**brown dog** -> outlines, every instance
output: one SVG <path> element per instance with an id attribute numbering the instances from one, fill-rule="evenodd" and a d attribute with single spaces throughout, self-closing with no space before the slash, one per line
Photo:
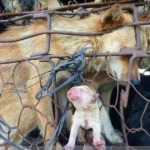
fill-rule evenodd
<path id="1" fill-rule="evenodd" d="M 0 114 L 5 121 L 12 127 L 17 127 L 17 129 L 13 129 L 9 135 L 10 139 L 16 143 L 20 143 L 22 139 L 19 132 L 24 136 L 37 126 L 39 127 L 43 136 L 46 140 L 50 139 L 55 129 L 49 122 L 53 122 L 53 115 L 50 97 L 46 97 L 40 101 L 35 100 L 35 96 L 40 89 L 39 78 L 39 72 L 42 77 L 42 85 L 49 79 L 46 73 L 53 67 L 47 62 L 40 62 L 36 60 L 24 62 L 18 65 L 16 63 L 0 65 L 1 80 L 0 85 L 1 89 L 0 110 Z M 94 48 L 87 51 L 87 53 L 102 52 L 119 52 L 122 47 L 133 47 L 136 45 L 134 27 L 126 27 L 101 36 L 78 36 L 54 34 L 51 39 L 51 49 L 50 54 L 62 54 L 67 53 L 72 54 L 85 47 L 90 46 Z M 52 30 L 79 31 L 94 32 L 112 28 L 121 24 L 132 22 L 133 18 L 131 15 L 123 13 L 119 5 L 115 5 L 110 9 L 98 14 L 92 14 L 88 17 L 82 20 L 76 20 L 55 15 L 52 16 Z M 86 68 L 84 73 L 86 78 L 91 79 L 95 73 L 99 72 L 94 81 L 96 87 L 101 87 L 102 91 L 102 96 L 109 99 L 109 95 L 111 92 L 115 82 L 107 77 L 105 72 L 107 64 L 109 73 L 113 75 L 116 79 L 126 80 L 129 64 L 129 57 L 125 56 L 117 56 L 109 58 L 109 62 L 105 57 L 96 57 Z M 0 43 L 1 54 L 0 56 L 1 60 L 29 57 L 33 52 L 42 52 L 45 47 L 45 43 L 46 35 L 40 35 L 32 38 L 17 42 L 9 43 Z M 8 27 L 6 31 L 0 34 L 0 39 L 2 39 L 25 36 L 39 31 L 46 30 L 47 24 L 43 19 L 29 25 L 16 27 L 12 26 Z M 64 71 L 57 73 L 57 84 L 59 84 L 70 77 L 69 73 Z M 67 86 L 59 91 L 59 103 L 63 103 L 66 98 L 66 94 L 70 86 Z M 139 79 L 140 77 L 138 71 L 138 60 L 134 64 L 132 74 L 132 79 Z M 145 50 L 147 46 L 145 31 L 143 27 L 140 27 L 142 38 L 142 49 Z M 112 128 L 110 128 L 110 138 L 112 138 L 112 142 L 119 141 L 119 136 L 115 134 L 118 138 L 114 139 L 111 135 Z M 5 142 L 1 140 L 0 143 L 4 144 Z M 49 89 L 53 89 L 52 85 Z M 65 128 L 69 128 L 67 124 Z M 8 84 L 4 84 L 8 81 Z"/>

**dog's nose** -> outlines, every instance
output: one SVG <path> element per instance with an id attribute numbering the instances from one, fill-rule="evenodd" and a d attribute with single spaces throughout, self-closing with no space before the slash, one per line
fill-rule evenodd
<path id="1" fill-rule="evenodd" d="M 73 87 L 68 91 L 72 92 L 75 91 L 75 88 Z"/>
<path id="2" fill-rule="evenodd" d="M 140 84 L 140 80 L 137 78 L 135 78 L 131 80 L 131 83 L 135 85 L 139 85 Z"/>
<path id="3" fill-rule="evenodd" d="M 68 95 L 70 95 L 75 92 L 75 88 L 73 87 L 68 91 Z"/>

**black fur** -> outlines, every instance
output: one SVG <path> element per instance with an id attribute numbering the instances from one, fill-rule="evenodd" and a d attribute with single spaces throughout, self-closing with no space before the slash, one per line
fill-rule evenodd
<path id="1" fill-rule="evenodd" d="M 34 5 L 35 1 L 33 0 L 19 0 L 19 4 L 20 3 L 22 7 L 21 7 L 23 11 L 33 11 L 34 9 Z"/>
<path id="2" fill-rule="evenodd" d="M 125 110 L 124 108 L 125 120 L 126 124 L 130 129 L 133 128 L 140 128 L 140 119 L 147 103 L 147 102 L 132 89 L 130 90 L 128 106 Z M 150 136 L 149 136 L 143 131 L 138 131 L 134 133 L 130 133 L 129 131 L 128 138 L 129 145 L 134 146 L 150 146 Z M 141 80 L 141 84 L 138 86 L 136 86 L 136 87 L 141 94 L 148 99 L 150 99 L 150 77 L 148 76 L 142 76 Z M 150 132 L 150 104 L 148 104 L 148 106 L 142 120 L 143 125 L 143 129 L 145 129 L 149 134 Z M 119 117 L 113 108 L 110 110 L 110 114 L 112 121 L 112 122 L 115 128 L 121 130 L 120 118 Z M 113 92 L 111 100 L 111 104 L 114 104 L 116 95 L 116 88 Z M 119 107 L 119 102 L 117 105 L 118 109 Z"/>
<path id="3" fill-rule="evenodd" d="M 19 1 L 22 11 L 33 11 L 34 7 L 33 9 L 34 5 L 34 0 L 19 0 Z M 21 22 L 19 23 L 14 22 L 8 23 L 4 23 L 0 24 L 0 33 L 4 31 L 6 28 L 8 24 L 14 25 L 18 24 L 16 25 L 24 25 L 30 22 L 29 21 L 28 19 L 23 19 L 22 24 Z M 0 0 L 0 14 L 2 14 L 8 12 L 14 12 L 8 8 L 10 7 L 5 6 L 7 5 L 7 3 L 3 3 L 3 0 Z M 0 17 L 0 20 L 4 19 L 8 19 L 8 17 L 6 16 L 4 17 Z"/>
<path id="4" fill-rule="evenodd" d="M 4 13 L 5 11 L 4 5 L 3 4 L 1 0 L 0 1 L 0 14 Z M 6 24 L 2 23 L 0 23 L 0 33 L 5 30 L 6 26 Z M 5 19 L 5 17 L 0 17 L 0 20 Z"/>

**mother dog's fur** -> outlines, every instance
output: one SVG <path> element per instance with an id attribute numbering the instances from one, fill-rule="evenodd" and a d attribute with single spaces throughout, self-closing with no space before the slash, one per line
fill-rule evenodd
<path id="1" fill-rule="evenodd" d="M 14 72 L 15 63 L 0 65 L 1 80 L 0 84 L 1 88 L 8 79 L 8 83 L 3 90 L 0 101 L 0 114 L 7 123 L 11 126 L 17 126 L 21 133 L 25 135 L 30 131 L 38 125 L 42 134 L 46 140 L 50 139 L 55 129 L 49 122 L 53 122 L 53 115 L 50 97 L 43 98 L 40 102 L 35 99 L 35 96 L 40 89 L 38 72 L 34 65 L 37 66 L 40 74 L 50 71 L 52 67 L 48 62 L 40 62 L 37 60 L 29 62 L 27 61 L 20 64 L 16 67 Z M 136 45 L 134 29 L 133 27 L 126 27 L 101 36 L 77 36 L 67 35 L 53 34 L 51 38 L 51 49 L 50 54 L 62 54 L 67 53 L 72 54 L 84 47 L 91 46 L 94 48 L 87 51 L 87 53 L 102 52 L 119 52 L 122 47 L 133 47 Z M 123 13 L 119 5 L 115 5 L 110 9 L 105 11 L 100 14 L 92 14 L 87 18 L 80 20 L 75 20 L 55 15 L 52 16 L 52 30 L 79 31 L 94 32 L 113 28 L 113 27 L 133 21 L 133 17 L 131 15 Z M 103 99 L 110 99 L 110 94 L 115 84 L 115 82 L 108 78 L 106 74 L 106 66 L 108 61 L 108 72 L 118 79 L 125 80 L 128 71 L 129 61 L 129 56 L 118 56 L 114 57 L 111 57 L 109 61 L 104 57 L 97 57 L 85 68 L 85 78 L 92 79 L 93 75 L 99 72 L 93 81 L 96 87 L 101 87 Z M 1 52 L 0 59 L 2 60 L 28 57 L 34 52 L 42 52 L 45 48 L 45 43 L 46 35 L 41 35 L 36 37 L 17 42 L 9 43 L 1 43 L 0 46 Z M 12 26 L 8 27 L 6 31 L 0 34 L 0 39 L 24 36 L 39 31 L 47 29 L 47 24 L 43 19 L 29 25 L 16 27 Z M 109 140 L 112 142 L 116 142 L 119 140 L 119 136 L 115 134 L 110 122 L 107 123 L 111 126 L 108 133 Z M 18 143 L 22 140 L 17 129 L 15 129 L 10 133 L 10 137 L 14 142 Z M 64 103 L 66 99 L 66 92 L 70 86 L 68 86 L 59 91 L 59 103 Z M 57 73 L 57 84 L 69 78 L 70 74 L 67 72 Z M 147 45 L 145 32 L 144 28 L 140 27 L 142 40 L 142 45 L 141 49 L 146 50 Z M 134 64 L 132 74 L 132 79 L 139 79 L 138 66 L 138 60 Z M 45 74 L 42 79 L 42 83 L 46 82 L 48 78 Z M 17 90 L 15 89 L 14 82 L 16 87 L 20 92 L 12 93 Z M 22 118 L 19 120 L 20 113 Z M 57 58 L 53 61 L 57 62 Z M 116 139 L 112 136 L 118 137 Z M 66 125 L 68 129 L 70 127 Z M 114 135 L 111 135 L 112 131 Z M 52 90 L 53 86 L 50 87 Z"/>

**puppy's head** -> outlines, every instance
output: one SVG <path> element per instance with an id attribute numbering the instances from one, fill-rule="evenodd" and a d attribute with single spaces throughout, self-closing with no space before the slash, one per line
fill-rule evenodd
<path id="1" fill-rule="evenodd" d="M 88 86 L 84 85 L 85 86 L 79 86 L 73 87 L 68 91 L 67 95 L 68 99 L 72 102 L 76 109 L 89 109 L 92 105 L 96 104 L 96 102 L 99 96 L 99 94 L 93 92 Z"/>

